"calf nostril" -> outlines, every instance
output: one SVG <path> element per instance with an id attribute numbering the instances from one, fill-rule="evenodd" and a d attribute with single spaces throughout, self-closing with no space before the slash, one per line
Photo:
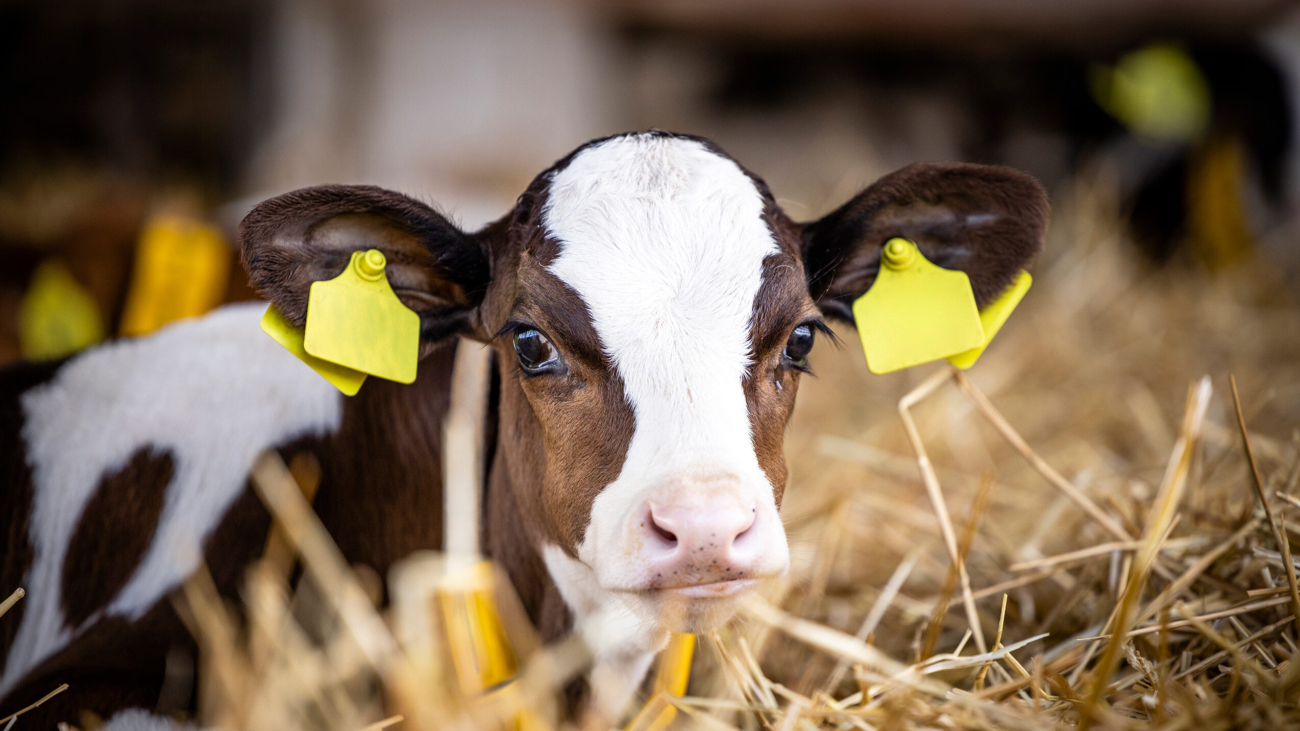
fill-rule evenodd
<path id="1" fill-rule="evenodd" d="M 654 534 L 670 545 L 676 545 L 678 538 L 673 532 L 662 526 L 655 520 L 653 512 L 646 518 Z"/>
<path id="2" fill-rule="evenodd" d="M 733 538 L 733 543 L 739 542 L 749 534 L 752 532 L 757 522 L 756 508 L 753 508 L 747 522 L 744 526 Z"/>

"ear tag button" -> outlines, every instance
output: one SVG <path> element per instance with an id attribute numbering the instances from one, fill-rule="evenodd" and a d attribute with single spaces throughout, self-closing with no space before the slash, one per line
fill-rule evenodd
<path id="1" fill-rule="evenodd" d="M 977 348 L 948 357 L 949 362 L 962 369 L 969 369 L 978 359 L 1026 294 L 1032 283 L 1032 276 L 1026 271 L 1022 270 L 1013 284 L 996 300 L 985 308 L 980 314 L 980 319 L 985 335 L 984 344 Z"/>
<path id="2" fill-rule="evenodd" d="M 985 342 L 985 336 L 969 279 L 965 273 L 936 266 L 925 258 L 914 243 L 895 237 L 887 242 L 882 252 L 880 269 L 873 286 L 853 304 L 852 308 L 870 371 L 878 375 L 943 358 L 981 347 Z"/>
<path id="3" fill-rule="evenodd" d="M 307 353 L 303 346 L 304 338 L 304 330 L 289 323 L 279 312 L 274 305 L 270 305 L 261 320 L 261 328 L 277 342 L 305 363 L 341 391 L 344 395 L 355 396 L 368 374 L 317 358 Z"/>
<path id="4" fill-rule="evenodd" d="M 419 356 L 420 319 L 418 315 L 400 302 L 385 276 L 386 259 L 380 251 L 372 249 L 353 253 L 348 267 L 336 279 L 312 283 L 310 288 L 304 342 L 304 350 L 314 357 L 361 372 L 402 383 L 412 383 L 415 379 Z"/>

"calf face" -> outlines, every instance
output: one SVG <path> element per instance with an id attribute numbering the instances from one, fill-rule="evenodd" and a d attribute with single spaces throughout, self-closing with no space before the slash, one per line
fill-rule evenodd
<path id="1" fill-rule="evenodd" d="M 795 224 L 781 211 L 765 184 L 704 139 L 655 132 L 612 137 L 586 144 L 538 177 L 504 218 L 475 233 L 464 233 L 432 209 L 402 195 L 371 187 L 329 186 L 296 191 L 265 202 L 250 214 L 240 230 L 245 261 L 253 282 L 292 323 L 303 324 L 309 284 L 339 275 L 354 250 L 379 247 L 389 259 L 388 276 L 400 298 L 420 315 L 426 349 L 455 334 L 490 343 L 497 351 L 502 387 L 492 490 L 509 490 L 524 524 L 516 540 L 542 555 L 566 602 L 580 613 L 617 600 L 645 627 L 696 631 L 728 618 L 742 593 L 786 571 L 790 558 L 778 511 L 787 477 L 781 442 L 809 351 L 825 317 L 851 320 L 850 304 L 874 282 L 882 244 L 895 235 L 915 240 L 931 262 L 969 274 L 980 306 L 997 296 L 1041 246 L 1048 208 L 1042 188 L 1028 176 L 1003 168 L 952 163 L 913 165 L 888 176 L 815 223 Z"/>

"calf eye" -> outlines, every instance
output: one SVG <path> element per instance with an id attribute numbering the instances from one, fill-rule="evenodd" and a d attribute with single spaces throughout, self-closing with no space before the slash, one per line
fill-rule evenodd
<path id="1" fill-rule="evenodd" d="M 546 336 L 536 329 L 525 328 L 516 331 L 513 337 L 513 344 L 519 359 L 520 366 L 530 376 L 546 370 L 557 363 L 557 356 L 554 348 Z"/>
<path id="2" fill-rule="evenodd" d="M 783 355 L 788 364 L 797 369 L 807 369 L 807 357 L 813 346 L 815 337 L 813 327 L 808 324 L 802 324 L 794 329 L 788 341 Z"/>

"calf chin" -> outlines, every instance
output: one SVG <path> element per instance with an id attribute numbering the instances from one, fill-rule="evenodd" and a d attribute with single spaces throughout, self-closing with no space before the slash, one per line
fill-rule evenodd
<path id="1" fill-rule="evenodd" d="M 754 579 L 738 580 L 678 589 L 655 590 L 638 595 L 637 612 L 662 633 L 701 633 L 716 629 L 730 620 L 737 612 L 746 599 L 776 578 Z"/>

